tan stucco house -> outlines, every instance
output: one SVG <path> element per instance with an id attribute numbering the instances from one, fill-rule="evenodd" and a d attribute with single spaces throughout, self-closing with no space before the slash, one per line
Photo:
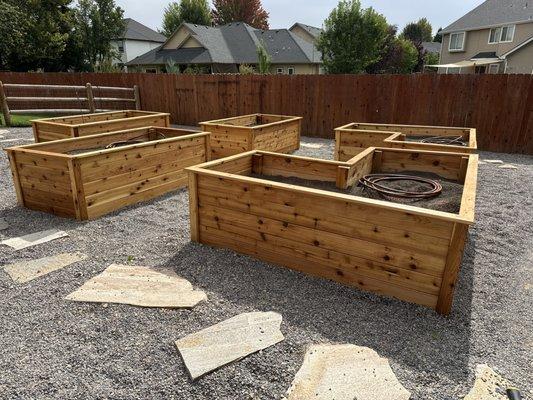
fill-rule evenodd
<path id="1" fill-rule="evenodd" d="M 488 0 L 441 31 L 443 39 L 439 65 L 436 65 L 440 73 L 500 73 L 533 74 L 533 0 Z"/>
<path id="2" fill-rule="evenodd" d="M 248 65 L 254 67 L 258 65 L 257 48 L 259 44 L 263 44 L 271 57 L 271 74 L 316 74 L 321 73 L 322 69 L 321 53 L 315 48 L 315 39 L 320 34 L 320 29 L 301 24 L 296 24 L 290 29 L 258 30 L 242 22 L 237 22 L 215 27 L 183 23 L 178 28 L 162 45 L 126 63 L 129 71 L 156 72 L 164 72 L 169 62 L 173 62 L 182 72 L 188 67 L 196 67 L 207 73 L 238 73 L 240 65 Z"/>

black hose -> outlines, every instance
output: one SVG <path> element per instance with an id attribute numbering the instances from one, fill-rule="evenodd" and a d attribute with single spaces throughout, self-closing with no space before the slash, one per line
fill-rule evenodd
<path id="1" fill-rule="evenodd" d="M 446 145 L 451 145 L 466 146 L 466 144 L 463 140 L 463 136 L 436 136 L 432 137 L 428 137 L 421 140 L 420 142 L 423 143 L 439 144 Z"/>
<path id="2" fill-rule="evenodd" d="M 383 195 L 393 197 L 413 199 L 420 199 L 436 197 L 442 193 L 442 185 L 437 181 L 432 179 L 409 175 L 391 174 L 371 174 L 362 177 L 359 181 L 359 184 L 365 188 L 373 190 Z M 431 189 L 424 191 L 411 191 L 404 189 L 398 189 L 380 184 L 383 182 L 392 182 L 394 181 L 408 181 L 421 183 L 430 186 Z"/>

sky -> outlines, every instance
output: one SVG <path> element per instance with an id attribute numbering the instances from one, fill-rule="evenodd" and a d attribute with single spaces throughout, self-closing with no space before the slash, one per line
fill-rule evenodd
<path id="1" fill-rule="evenodd" d="M 435 31 L 440 27 L 445 27 L 453 22 L 483 2 L 483 0 L 361 0 L 364 7 L 372 7 L 387 18 L 389 23 L 397 25 L 401 29 L 408 23 L 423 17 L 428 18 Z M 339 0 L 262 0 L 263 7 L 269 12 L 270 16 L 269 20 L 271 28 L 289 28 L 293 23 L 298 22 L 314 26 L 321 27 L 324 20 L 337 4 Z M 125 16 L 136 20 L 153 29 L 160 28 L 164 9 L 171 0 L 115 0 L 125 11 Z"/>

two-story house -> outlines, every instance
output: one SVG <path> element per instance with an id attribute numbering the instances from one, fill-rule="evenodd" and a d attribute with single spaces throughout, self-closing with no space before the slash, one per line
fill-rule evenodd
<path id="1" fill-rule="evenodd" d="M 166 41 L 166 37 L 144 25 L 130 18 L 124 19 L 125 29 L 121 36 L 112 40 L 111 45 L 117 55 L 116 61 L 115 59 L 113 63 L 122 66 L 133 59 L 153 49 L 157 48 Z"/>
<path id="2" fill-rule="evenodd" d="M 441 31 L 443 39 L 439 65 L 434 66 L 439 68 L 439 73 L 502 73 L 533 74 L 533 0 L 488 0 Z"/>
<path id="3" fill-rule="evenodd" d="M 278 74 L 318 74 L 322 72 L 321 54 L 316 48 L 314 41 L 320 30 L 299 23 L 290 29 L 278 29 L 262 30 L 254 28 L 245 23 L 236 22 L 220 26 L 206 26 L 187 23 L 182 23 L 174 33 L 160 46 L 132 60 L 126 64 L 129 71 L 154 72 L 165 72 L 169 63 L 174 63 L 182 72 L 188 67 L 198 67 L 205 73 L 237 73 L 242 65 L 257 67 L 258 62 L 257 49 L 262 44 L 271 58 L 271 73 Z"/>

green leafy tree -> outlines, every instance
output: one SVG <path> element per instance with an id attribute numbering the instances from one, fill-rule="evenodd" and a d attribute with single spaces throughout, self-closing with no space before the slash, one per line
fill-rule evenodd
<path id="1" fill-rule="evenodd" d="M 121 36 L 126 28 L 123 19 L 123 11 L 120 7 L 116 6 L 114 0 L 79 0 L 76 12 L 76 20 L 74 33 L 76 37 L 76 42 L 83 60 L 89 70 L 97 70 L 98 66 L 102 68 L 110 63 L 117 55 L 111 45 L 110 41 Z"/>
<path id="2" fill-rule="evenodd" d="M 169 59 L 166 63 L 165 69 L 167 73 L 172 74 L 179 74 L 180 72 L 179 65 L 175 63 L 176 62 L 172 59 Z"/>
<path id="3" fill-rule="evenodd" d="M 324 67 L 328 73 L 337 74 L 346 73 L 353 74 L 365 72 L 366 68 L 376 63 L 381 59 L 382 49 L 389 37 L 388 26 L 385 17 L 377 13 L 371 8 L 363 9 L 359 0 L 341 0 L 338 5 L 331 13 L 324 23 L 324 31 L 320 36 L 317 43 L 317 47 L 322 53 Z"/>
<path id="4" fill-rule="evenodd" d="M 216 25 L 222 25 L 234 22 L 243 22 L 258 29 L 268 30 L 269 26 L 268 21 L 269 15 L 267 11 L 263 8 L 260 0 L 213 0 L 214 9 L 212 13 L 213 15 L 213 19 Z"/>
<path id="5" fill-rule="evenodd" d="M 411 41 L 416 46 L 420 45 L 423 42 L 431 42 L 433 38 L 432 30 L 432 26 L 426 18 L 421 18 L 416 22 L 412 22 L 405 26 L 402 32 L 402 36 Z"/>
<path id="6" fill-rule="evenodd" d="M 258 59 L 258 72 L 261 74 L 268 74 L 270 73 L 271 63 L 271 57 L 267 51 L 264 44 L 262 42 L 257 45 L 257 50 L 256 48 Z"/>
<path id="7" fill-rule="evenodd" d="M 2 22 L 0 30 L 8 29 L 12 22 L 17 21 L 18 26 L 15 30 L 15 41 L 22 35 L 23 42 L 18 41 L 18 49 L 11 62 L 11 68 L 24 71 L 39 69 L 47 71 L 56 71 L 62 69 L 62 56 L 67 44 L 72 28 L 72 11 L 69 6 L 72 0 L 0 0 L 3 10 L 8 12 L 6 19 L 13 17 L 13 21 Z M 13 40 L 7 38 L 12 33 L 0 35 L 0 41 L 7 41 L 6 47 Z M 24 21 L 17 19 L 21 13 Z"/>
<path id="8" fill-rule="evenodd" d="M 28 26 L 24 15 L 19 8 L 4 1 L 0 1 L 0 70 L 10 70 L 16 68 L 18 63 L 16 55 L 26 57 L 25 50 L 25 43 L 24 39 Z"/>
<path id="9" fill-rule="evenodd" d="M 433 39 L 433 42 L 437 42 L 442 43 L 442 36 L 441 34 L 442 28 L 439 28 Z"/>
<path id="10" fill-rule="evenodd" d="M 164 10 L 163 21 L 163 25 L 161 33 L 169 38 L 179 26 L 181 23 L 186 22 L 201 25 L 212 25 L 211 10 L 207 1 L 208 0 L 181 0 L 179 3 L 175 2 L 170 3 Z"/>
<path id="11" fill-rule="evenodd" d="M 397 26 L 391 25 L 388 29 L 388 35 L 384 45 L 380 60 L 374 64 L 370 65 L 365 71 L 369 73 L 380 74 L 406 74 L 411 73 L 415 70 L 418 60 L 418 52 L 415 46 L 409 41 L 401 37 L 397 37 Z"/>
<path id="12" fill-rule="evenodd" d="M 440 58 L 439 54 L 427 52 L 424 57 L 424 65 L 435 65 L 439 64 Z"/>

